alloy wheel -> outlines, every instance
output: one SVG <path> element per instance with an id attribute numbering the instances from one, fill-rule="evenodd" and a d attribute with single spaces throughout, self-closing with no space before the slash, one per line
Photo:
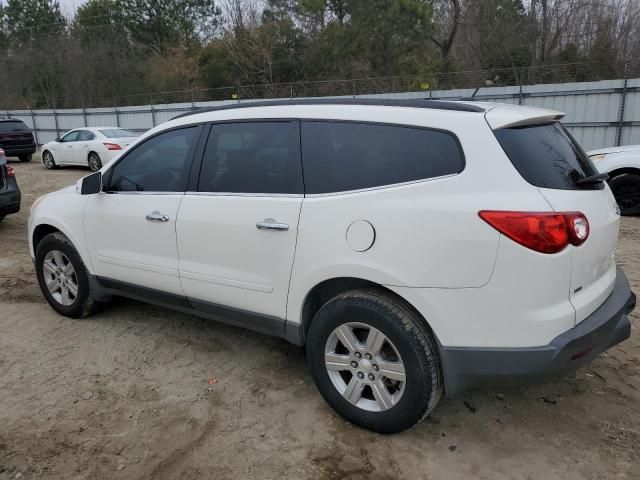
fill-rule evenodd
<path id="1" fill-rule="evenodd" d="M 50 152 L 45 152 L 43 156 L 43 161 L 46 167 L 50 169 L 53 168 L 54 164 L 53 158 Z"/>
<path id="2" fill-rule="evenodd" d="M 94 172 L 99 170 L 102 166 L 101 160 L 100 160 L 99 156 L 95 153 L 91 153 L 88 160 L 90 169 Z"/>
<path id="3" fill-rule="evenodd" d="M 68 257 L 58 250 L 51 250 L 45 257 L 43 264 L 43 272 L 46 286 L 53 299 L 61 305 L 66 306 L 72 305 L 75 301 L 78 295 L 78 279 L 74 268 Z"/>
<path id="4" fill-rule="evenodd" d="M 325 367 L 333 385 L 344 398 L 352 404 L 364 410 L 378 412 L 390 409 L 400 401 L 405 390 L 406 380 L 405 367 L 396 347 L 380 330 L 365 324 L 352 322 L 340 325 L 329 335 L 325 347 Z"/>

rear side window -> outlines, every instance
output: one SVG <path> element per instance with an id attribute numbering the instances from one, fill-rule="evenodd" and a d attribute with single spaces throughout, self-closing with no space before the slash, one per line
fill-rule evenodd
<path id="1" fill-rule="evenodd" d="M 302 153 L 306 192 L 312 194 L 318 194 L 362 189 L 413 181 L 460 173 L 464 167 L 464 158 L 456 138 L 450 133 L 419 128 L 345 122 L 306 121 L 302 123 Z"/>
<path id="2" fill-rule="evenodd" d="M 198 186 L 199 192 L 274 194 L 303 194 L 302 176 L 299 149 L 299 136 L 297 122 L 239 122 L 213 125 L 205 151 Z"/>
<path id="3" fill-rule="evenodd" d="M 591 184 L 578 187 L 575 182 L 580 179 L 597 174 L 596 169 L 581 148 L 559 122 L 554 123 L 521 127 L 499 129 L 494 132 L 503 149 L 517 170 L 524 179 L 535 186 L 546 188 L 570 190 L 575 189 L 602 189 L 602 183 Z"/>
<path id="4" fill-rule="evenodd" d="M 29 127 L 21 121 L 17 120 L 10 121 L 0 121 L 0 133 L 22 132 L 31 131 Z"/>

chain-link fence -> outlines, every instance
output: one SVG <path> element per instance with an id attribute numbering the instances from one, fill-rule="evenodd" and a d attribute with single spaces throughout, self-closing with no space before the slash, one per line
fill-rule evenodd
<path id="1" fill-rule="evenodd" d="M 39 110 L 8 110 L 4 114 L 22 120 L 34 129 L 37 142 L 42 145 L 70 129 L 88 126 L 112 125 L 142 132 L 178 115 L 203 107 L 263 99 L 282 99 L 310 97 L 373 97 L 427 99 L 455 99 L 472 97 L 477 100 L 504 102 L 556 109 L 568 113 L 564 121 L 585 148 L 589 148 L 640 143 L 640 63 L 629 61 L 621 65 L 617 62 L 597 63 L 598 69 L 608 68 L 611 73 L 622 67 L 623 77 L 586 81 L 587 64 L 535 67 L 517 72 L 521 81 L 516 83 L 502 81 L 507 72 L 514 76 L 514 69 L 485 71 L 457 72 L 439 75 L 409 76 L 288 83 L 179 91 L 137 95 L 116 99 L 103 99 L 93 107 Z M 525 83 L 528 78 L 559 78 L 559 83 Z M 528 73 L 535 68 L 535 75 Z"/>
<path id="2" fill-rule="evenodd" d="M 440 73 L 427 73 L 419 75 L 322 80 L 204 88 L 142 93 L 115 97 L 102 97 L 86 98 L 80 102 L 62 98 L 48 101 L 50 109 L 113 107 L 181 103 L 196 103 L 209 101 L 292 98 L 338 96 L 355 96 L 423 91 L 427 97 L 433 97 L 434 90 L 473 89 L 487 87 L 525 86 L 539 84 L 596 81 L 640 77 L 640 58 L 599 62 L 583 62 L 485 70 L 456 71 Z"/>

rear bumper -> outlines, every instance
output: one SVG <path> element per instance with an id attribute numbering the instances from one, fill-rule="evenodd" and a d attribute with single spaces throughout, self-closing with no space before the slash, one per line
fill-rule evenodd
<path id="1" fill-rule="evenodd" d="M 464 390 L 486 384 L 519 385 L 551 380 L 559 377 L 589 362 L 599 354 L 630 337 L 631 328 L 627 314 L 632 311 L 636 303 L 636 296 L 631 290 L 626 276 L 622 270 L 618 267 L 614 289 L 610 295 L 598 309 L 575 327 L 557 336 L 546 346 L 527 348 L 485 348 L 439 347 L 445 378 L 445 389 L 448 396 L 454 395 Z"/>
<path id="2" fill-rule="evenodd" d="M 14 156 L 33 154 L 36 152 L 36 144 L 30 144 L 15 146 L 4 146 L 0 145 L 0 148 L 4 149 L 6 157 L 16 157 Z"/>

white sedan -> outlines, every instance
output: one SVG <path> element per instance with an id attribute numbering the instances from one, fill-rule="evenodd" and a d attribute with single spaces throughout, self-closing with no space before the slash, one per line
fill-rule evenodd
<path id="1" fill-rule="evenodd" d="M 128 130 L 116 127 L 85 127 L 69 131 L 61 137 L 42 146 L 42 161 L 46 168 L 53 169 L 61 165 L 79 165 L 88 166 L 93 171 L 99 170 L 102 166 L 129 146 L 137 138 L 137 134 Z"/>
<path id="2" fill-rule="evenodd" d="M 606 173 L 610 176 L 608 182 L 619 206 L 622 215 L 640 215 L 640 145 L 630 145 L 600 149 L 591 151 L 587 153 L 600 173 Z"/>

